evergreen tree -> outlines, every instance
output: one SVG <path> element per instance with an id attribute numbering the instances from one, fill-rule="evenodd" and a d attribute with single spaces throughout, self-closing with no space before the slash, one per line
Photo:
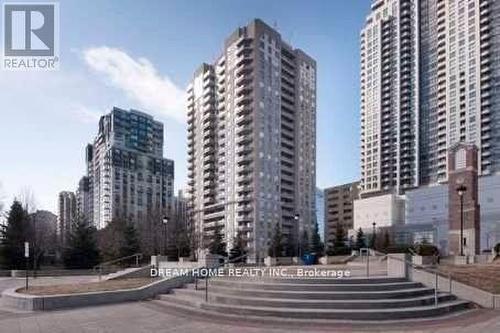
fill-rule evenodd
<path id="1" fill-rule="evenodd" d="M 0 251 L 2 265 L 7 269 L 25 269 L 24 246 L 24 242 L 28 240 L 28 233 L 29 229 L 28 220 L 28 214 L 19 201 L 14 200 L 9 212 L 6 225 L 2 231 L 2 241 Z"/>
<path id="2" fill-rule="evenodd" d="M 288 257 L 292 257 L 297 256 L 297 246 L 295 238 L 291 236 L 289 236 L 286 243 L 285 250 L 285 255 Z"/>
<path id="3" fill-rule="evenodd" d="M 345 241 L 345 237 L 346 237 L 344 229 L 342 224 L 338 222 L 335 232 L 334 246 L 333 253 L 336 255 L 344 255 L 349 253 L 349 248 L 346 246 Z"/>
<path id="4" fill-rule="evenodd" d="M 311 247 L 311 251 L 316 254 L 317 257 L 323 255 L 324 247 L 324 245 L 320 238 L 318 225 L 316 221 L 312 237 Z"/>
<path id="5" fill-rule="evenodd" d="M 119 219 L 114 219 L 106 225 L 106 227 L 98 231 L 97 234 L 98 247 L 100 255 L 103 261 L 108 261 L 116 259 L 122 257 L 122 252 L 124 251 L 125 243 L 124 239 L 126 226 L 126 222 L 124 220 L 117 218 Z M 77 223 L 85 223 L 82 219 L 77 219 Z"/>
<path id="6" fill-rule="evenodd" d="M 120 253 L 120 257 L 125 257 L 130 256 L 139 252 L 140 250 L 139 242 L 136 229 L 134 225 L 129 223 L 122 228 L 123 238 L 121 246 L 119 251 Z"/>
<path id="7" fill-rule="evenodd" d="M 275 258 L 278 257 L 282 257 L 284 248 L 283 243 L 283 237 L 279 223 L 276 223 L 274 232 L 269 249 L 268 250 L 268 255 Z"/>
<path id="8" fill-rule="evenodd" d="M 176 254 L 177 257 L 186 257 L 190 256 L 191 251 L 189 237 L 187 230 L 184 226 L 178 226 L 177 228 L 176 226 L 175 239 L 175 244 L 177 253 Z"/>
<path id="9" fill-rule="evenodd" d="M 99 260 L 99 253 L 96 240 L 96 229 L 86 223 L 79 218 L 75 223 L 69 238 L 68 246 L 65 251 L 63 256 L 64 266 L 71 269 L 88 269 L 98 264 Z"/>
<path id="10" fill-rule="evenodd" d="M 383 248 L 386 253 L 391 244 L 390 237 L 388 230 L 386 229 L 384 233 L 384 237 Z"/>
<path id="11" fill-rule="evenodd" d="M 364 233 L 360 227 L 357 232 L 356 239 L 356 249 L 358 250 L 362 248 L 365 248 L 366 246 L 365 238 Z"/>
<path id="12" fill-rule="evenodd" d="M 227 256 L 226 245 L 226 244 L 223 239 L 221 227 L 217 227 L 215 231 L 214 232 L 214 236 L 208 248 L 210 253 L 222 256 Z"/>
<path id="13" fill-rule="evenodd" d="M 305 231 L 302 233 L 302 237 L 300 245 L 300 251 L 299 255 L 301 256 L 310 252 L 310 248 L 309 237 L 307 231 Z"/>
<path id="14" fill-rule="evenodd" d="M 375 249 L 376 247 L 377 238 L 376 236 L 376 232 L 374 232 L 371 234 L 370 243 L 370 247 L 371 249 Z"/>
<path id="15" fill-rule="evenodd" d="M 229 254 L 229 260 L 232 262 L 241 262 L 245 260 L 246 259 L 242 258 L 246 253 L 245 248 L 244 241 L 241 235 L 242 234 L 238 232 L 236 237 L 234 238 L 232 247 Z"/>

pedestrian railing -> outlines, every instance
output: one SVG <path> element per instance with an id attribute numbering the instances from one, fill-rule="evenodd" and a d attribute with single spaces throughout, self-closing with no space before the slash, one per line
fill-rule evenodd
<path id="1" fill-rule="evenodd" d="M 393 260 L 400 261 L 404 263 L 405 267 L 405 271 L 408 272 L 408 267 L 413 269 L 418 270 L 434 275 L 434 301 L 436 308 L 438 304 L 438 300 L 439 278 L 440 276 L 448 280 L 448 290 L 451 295 L 452 291 L 452 282 L 454 281 L 453 277 L 451 273 L 446 273 L 442 272 L 435 268 L 425 267 L 421 265 L 414 264 L 412 261 L 392 256 L 388 253 L 384 253 L 373 250 L 377 255 L 382 256 L 389 257 Z"/>
<path id="2" fill-rule="evenodd" d="M 253 265 L 247 262 L 249 258 L 248 254 L 245 254 L 238 257 L 229 259 L 229 257 L 224 258 L 221 262 L 208 269 L 218 269 L 222 267 L 225 267 L 230 264 L 236 265 L 240 264 L 242 266 Z M 205 287 L 204 286 L 205 293 L 205 302 L 209 302 L 209 284 L 210 274 L 208 274 L 204 277 Z M 198 282 L 199 278 L 196 274 L 194 276 L 195 290 L 198 290 Z M 256 259 L 256 265 L 260 266 L 261 264 L 260 260 Z"/>
<path id="3" fill-rule="evenodd" d="M 93 270 L 94 274 L 98 274 L 99 278 L 99 282 L 101 280 L 102 276 L 103 269 L 107 267 L 111 267 L 118 266 L 120 263 L 133 261 L 135 265 L 135 267 L 139 267 L 141 261 L 143 257 L 142 253 L 137 253 L 135 254 L 119 258 L 109 261 L 101 263 L 93 267 Z"/>

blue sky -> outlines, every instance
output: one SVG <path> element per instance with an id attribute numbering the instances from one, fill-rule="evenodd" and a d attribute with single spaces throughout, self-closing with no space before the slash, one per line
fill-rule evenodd
<path id="1" fill-rule="evenodd" d="M 100 1 L 66 0 L 60 2 L 60 34 L 61 56 L 60 70 L 56 72 L 0 72 L 0 197 L 7 203 L 16 195 L 28 189 L 33 192 L 38 208 L 56 211 L 57 193 L 62 190 L 74 190 L 78 180 L 84 173 L 84 147 L 96 134 L 98 117 L 115 105 L 126 109 L 133 108 L 149 112 L 165 124 L 166 132 L 165 156 L 176 161 L 176 188 L 182 188 L 186 180 L 186 137 L 182 96 L 193 72 L 200 63 L 213 61 L 220 52 L 225 38 L 236 28 L 257 17 L 278 29 L 285 40 L 316 58 L 318 69 L 317 185 L 321 188 L 355 180 L 359 176 L 359 33 L 370 5 L 371 0 L 261 1 L 228 0 L 130 1 Z"/>

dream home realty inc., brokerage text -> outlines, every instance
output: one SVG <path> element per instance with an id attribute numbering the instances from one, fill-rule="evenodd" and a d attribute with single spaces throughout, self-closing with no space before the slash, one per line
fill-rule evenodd
<path id="1" fill-rule="evenodd" d="M 211 277 L 269 277 L 292 278 L 339 278 L 350 277 L 351 273 L 349 270 L 329 270 L 313 268 L 295 268 L 291 269 L 287 268 L 198 268 L 194 269 L 184 268 L 150 268 L 150 277 L 160 277 L 167 278 L 181 276 L 190 276 L 202 278 Z"/>

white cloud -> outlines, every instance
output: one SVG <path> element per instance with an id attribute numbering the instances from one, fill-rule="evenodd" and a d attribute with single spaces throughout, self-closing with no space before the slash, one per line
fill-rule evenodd
<path id="1" fill-rule="evenodd" d="M 82 104 L 74 104 L 72 108 L 71 107 L 71 112 L 82 122 L 84 123 L 97 124 L 100 118 L 104 113 L 90 108 Z"/>
<path id="2" fill-rule="evenodd" d="M 110 111 L 112 105 L 128 109 L 135 106 L 147 112 L 154 112 L 158 119 L 165 120 L 166 142 L 166 156 L 176 161 L 176 184 L 183 185 L 187 176 L 185 143 L 186 137 L 184 120 L 181 122 L 184 112 L 184 93 L 167 78 L 161 77 L 150 62 L 144 59 L 135 60 L 122 51 L 108 48 L 88 49 L 84 53 L 78 52 L 78 56 L 85 55 L 85 59 L 73 59 L 82 61 L 67 61 L 77 65 L 71 68 L 62 66 L 60 71 L 46 72 L 0 72 L 0 157 L 0 199 L 6 207 L 15 196 L 26 186 L 31 187 L 36 194 L 40 209 L 57 210 L 57 193 L 62 190 L 74 190 L 79 179 L 85 173 L 84 154 L 85 145 L 92 141 L 98 129 L 98 121 L 100 116 Z M 94 69 L 98 76 L 103 76 L 105 81 L 99 80 L 86 69 L 87 64 Z M 163 119 L 165 116 L 176 120 Z"/>
<path id="3" fill-rule="evenodd" d="M 139 104 L 138 106 L 147 112 L 151 112 L 168 116 L 174 118 L 183 124 L 185 121 L 184 105 L 185 97 L 185 92 L 174 84 L 171 79 L 165 76 L 161 76 L 150 61 L 144 58 L 134 59 L 123 51 L 115 48 L 103 47 L 85 49 L 83 54 L 86 64 L 93 70 L 100 74 L 104 75 L 108 84 L 121 90 L 133 101 Z"/>

